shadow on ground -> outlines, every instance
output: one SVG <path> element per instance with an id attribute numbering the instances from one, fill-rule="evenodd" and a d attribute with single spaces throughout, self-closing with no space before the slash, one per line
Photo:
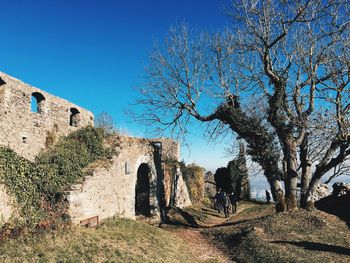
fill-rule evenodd
<path id="1" fill-rule="evenodd" d="M 223 214 L 216 212 L 212 212 L 210 209 L 202 208 L 203 213 L 204 212 L 208 215 L 215 217 L 221 218 Z"/>
<path id="2" fill-rule="evenodd" d="M 273 241 L 270 243 L 281 244 L 290 244 L 296 246 L 301 247 L 308 250 L 319 251 L 325 252 L 324 251 L 336 253 L 338 254 L 350 256 L 350 249 L 348 248 L 343 247 L 339 246 L 325 244 L 321 243 L 305 241 Z"/>
<path id="3" fill-rule="evenodd" d="M 169 218 L 168 223 L 168 224 L 173 225 L 190 227 L 195 228 L 199 228 L 201 227 L 197 222 L 193 216 L 189 213 L 179 208 L 173 208 L 174 211 L 180 215 L 181 215 L 185 222 L 180 222 L 180 221 Z"/>

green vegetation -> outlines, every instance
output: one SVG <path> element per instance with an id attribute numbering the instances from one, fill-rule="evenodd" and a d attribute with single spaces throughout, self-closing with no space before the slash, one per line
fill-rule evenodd
<path id="1" fill-rule="evenodd" d="M 177 237 L 165 230 L 138 222 L 124 219 L 112 219 L 105 222 L 96 228 L 72 227 L 64 231 L 58 232 L 47 232 L 44 234 L 36 236 L 22 236 L 16 239 L 7 239 L 0 244 L 0 261 L 3 262 L 107 262 L 200 262 L 190 251 L 181 238 Z"/>
<path id="2" fill-rule="evenodd" d="M 28 223 L 28 221 L 35 220 L 43 216 L 42 210 L 40 206 L 40 201 L 41 197 L 37 185 L 33 182 L 39 181 L 41 177 L 45 176 L 44 170 L 41 175 L 39 168 L 38 171 L 33 164 L 24 158 L 20 157 L 13 151 L 6 148 L 0 147 L 0 179 L 7 189 L 15 198 L 19 207 L 20 213 L 23 217 L 22 220 Z"/>
<path id="3" fill-rule="evenodd" d="M 6 148 L 0 147 L 0 179 L 7 189 L 15 198 L 19 208 L 20 218 L 18 223 L 25 224 L 35 224 L 44 219 L 67 219 L 65 212 L 64 193 L 72 185 L 80 181 L 86 176 L 87 172 L 86 168 L 89 164 L 101 159 L 106 160 L 112 156 L 112 150 L 104 147 L 103 142 L 107 135 L 103 129 L 98 129 L 91 127 L 87 127 L 74 132 L 66 137 L 61 139 L 57 144 L 41 154 L 32 162 L 20 157 L 13 151 Z"/>
<path id="4" fill-rule="evenodd" d="M 193 204 L 198 204 L 203 200 L 204 196 L 204 168 L 198 166 L 194 164 L 187 165 L 187 167 L 182 161 L 180 164 L 181 171 L 183 175 L 184 180 L 187 186 L 189 192 L 190 198 Z"/>
<path id="5" fill-rule="evenodd" d="M 175 224 L 158 228 L 131 220 L 109 219 L 94 229 L 61 224 L 69 221 L 64 200 L 65 192 L 73 185 L 82 181 L 96 162 L 108 165 L 114 149 L 107 147 L 105 142 L 109 135 L 102 129 L 87 127 L 62 138 L 56 145 L 50 147 L 31 162 L 19 156 L 12 150 L 0 146 L 0 180 L 15 199 L 20 217 L 7 228 L 3 228 L 0 234 L 0 262 L 96 262 L 108 261 L 119 262 L 201 262 L 198 255 L 193 252 L 196 248 L 188 247 L 191 242 L 201 237 L 198 230 L 183 232 L 193 234 L 190 243 L 175 233 L 186 226 L 198 229 L 211 240 L 208 247 L 214 243 L 231 258 L 239 262 L 349 262 L 350 252 L 350 234 L 347 225 L 335 217 L 319 211 L 308 212 L 301 210 L 290 213 L 274 213 L 274 206 L 249 202 L 239 202 L 238 209 L 239 213 L 232 215 L 228 220 L 211 208 L 212 204 L 203 205 L 203 169 L 197 166 L 180 164 L 184 179 L 188 187 L 191 199 L 195 206 L 183 209 L 172 208 L 169 213 L 169 217 Z M 24 225 L 36 228 L 21 228 Z M 212 262 L 219 260 L 213 257 Z"/>

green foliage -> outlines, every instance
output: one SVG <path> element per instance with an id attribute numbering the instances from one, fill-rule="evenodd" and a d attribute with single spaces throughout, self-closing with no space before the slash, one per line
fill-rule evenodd
<path id="1" fill-rule="evenodd" d="M 91 127 L 87 127 L 77 131 L 62 139 L 54 146 L 47 151 L 40 154 L 33 163 L 19 156 L 12 150 L 5 148 L 0 148 L 0 179 L 4 184 L 10 193 L 15 196 L 22 218 L 25 223 L 34 223 L 46 217 L 50 214 L 56 216 L 60 216 L 64 215 L 64 192 L 72 185 L 82 180 L 86 174 L 83 169 L 96 160 L 112 158 L 113 150 L 105 147 L 103 143 L 107 135 L 103 129 L 98 129 Z"/>
<path id="2" fill-rule="evenodd" d="M 0 147 L 0 177 L 1 183 L 3 183 L 9 192 L 10 194 L 14 196 L 17 202 L 20 207 L 20 211 L 22 215 L 28 215 L 31 219 L 34 215 L 37 216 L 41 211 L 38 209 L 40 201 L 40 194 L 38 190 L 37 185 L 33 182 L 37 181 L 40 175 L 33 164 L 29 161 L 19 156 L 12 150 L 6 148 Z"/>
<path id="3" fill-rule="evenodd" d="M 181 171 L 183 175 L 184 180 L 187 186 L 189 192 L 190 198 L 193 204 L 197 204 L 201 202 L 203 200 L 204 196 L 204 169 L 194 164 L 188 165 L 186 166 L 182 161 L 180 164 Z"/>
<path id="4" fill-rule="evenodd" d="M 36 158 L 35 162 L 38 166 L 39 169 L 49 170 L 45 178 L 41 178 L 40 184 L 43 188 L 41 190 L 50 201 L 57 201 L 56 198 L 62 196 L 62 191 L 67 190 L 66 188 L 82 179 L 87 175 L 83 172 L 83 168 L 87 167 L 91 163 L 101 159 L 107 159 L 112 157 L 112 150 L 104 147 L 103 142 L 106 135 L 103 129 L 88 127 L 71 134 L 61 140 L 52 148 L 48 151 L 41 154 Z"/>

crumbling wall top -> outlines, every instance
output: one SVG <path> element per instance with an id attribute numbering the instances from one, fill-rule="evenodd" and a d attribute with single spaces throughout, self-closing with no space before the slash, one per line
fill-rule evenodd
<path id="1" fill-rule="evenodd" d="M 94 126 L 94 116 L 91 112 L 68 101 L 50 94 L 42 90 L 25 83 L 0 71 L 0 128 L 2 132 L 0 134 L 0 145 L 8 147 L 14 150 L 20 155 L 29 159 L 33 159 L 39 152 L 47 146 L 49 134 L 55 133 L 56 138 L 64 136 L 77 129 L 90 125 Z"/>

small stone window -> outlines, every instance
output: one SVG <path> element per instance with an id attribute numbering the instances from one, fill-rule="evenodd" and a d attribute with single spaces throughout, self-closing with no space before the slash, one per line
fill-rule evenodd
<path id="1" fill-rule="evenodd" d="M 45 98 L 42 94 L 38 92 L 34 92 L 33 94 L 32 92 L 31 103 L 31 110 L 32 112 L 41 114 L 44 113 L 45 105 Z"/>
<path id="2" fill-rule="evenodd" d="M 6 83 L 0 76 L 0 86 L 6 84 Z"/>
<path id="3" fill-rule="evenodd" d="M 27 136 L 23 136 L 22 139 L 22 143 L 26 144 L 28 141 L 28 137 Z"/>
<path id="4" fill-rule="evenodd" d="M 80 122 L 80 114 L 79 110 L 75 108 L 71 108 L 70 111 L 71 112 L 70 119 L 70 123 L 69 121 L 70 126 L 77 127 L 79 126 Z"/>

